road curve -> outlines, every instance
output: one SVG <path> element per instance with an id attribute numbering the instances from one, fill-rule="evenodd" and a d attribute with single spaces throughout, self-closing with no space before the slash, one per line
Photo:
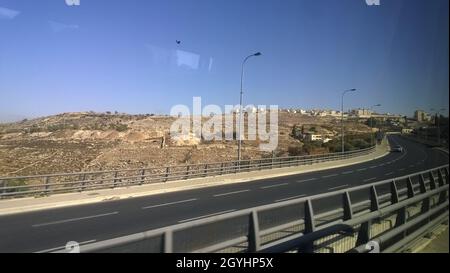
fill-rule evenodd
<path id="1" fill-rule="evenodd" d="M 49 251 L 60 249 L 69 241 L 76 241 L 82 244 L 103 240 L 165 226 L 180 223 L 237 210 L 345 188 L 400 176 L 448 164 L 448 155 L 436 149 L 429 148 L 421 144 L 404 139 L 398 136 L 389 136 L 391 145 L 401 144 L 406 150 L 402 153 L 391 153 L 381 158 L 355 165 L 314 172 L 234 184 L 155 195 L 100 203 L 25 213 L 0 217 L 0 252 L 26 252 Z"/>

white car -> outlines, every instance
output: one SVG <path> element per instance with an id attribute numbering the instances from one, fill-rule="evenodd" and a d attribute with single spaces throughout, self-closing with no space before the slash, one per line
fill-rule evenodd
<path id="1" fill-rule="evenodd" d="M 403 152 L 403 147 L 399 145 L 395 146 L 390 150 L 393 152 Z"/>

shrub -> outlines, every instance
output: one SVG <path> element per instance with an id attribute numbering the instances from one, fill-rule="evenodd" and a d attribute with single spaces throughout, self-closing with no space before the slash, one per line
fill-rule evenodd
<path id="1" fill-rule="evenodd" d="M 129 130 L 128 125 L 124 124 L 112 124 L 111 123 L 110 128 L 119 132 L 123 132 L 128 130 L 128 128 Z"/>
<path id="2" fill-rule="evenodd" d="M 288 152 L 289 156 L 299 156 L 303 154 L 303 150 L 301 146 L 289 146 L 288 148 Z"/>

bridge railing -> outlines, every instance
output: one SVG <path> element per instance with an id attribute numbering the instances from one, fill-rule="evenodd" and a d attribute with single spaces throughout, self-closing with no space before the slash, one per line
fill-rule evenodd
<path id="1" fill-rule="evenodd" d="M 311 252 L 367 252 L 371 249 L 387 252 L 399 251 L 409 243 L 430 230 L 434 226 L 448 220 L 449 191 L 449 164 L 439 167 L 401 177 L 353 187 L 308 197 L 300 198 L 219 215 L 148 231 L 81 246 L 81 252 L 200 252 Z"/>
<path id="2" fill-rule="evenodd" d="M 332 153 L 313 155 L 280 157 L 276 157 L 246 160 L 205 163 L 186 165 L 177 165 L 161 167 L 115 170 L 88 172 L 66 173 L 30 176 L 0 177 L 0 198 L 8 198 L 26 196 L 44 196 L 58 193 L 79 192 L 90 190 L 132 186 L 146 184 L 215 176 L 253 171 L 305 165 L 336 160 L 346 159 L 369 154 L 375 151 L 377 147 L 373 146 L 365 149 L 355 150 L 342 153 Z"/>

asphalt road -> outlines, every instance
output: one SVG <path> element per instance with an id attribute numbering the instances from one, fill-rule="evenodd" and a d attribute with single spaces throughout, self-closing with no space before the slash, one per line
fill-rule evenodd
<path id="1" fill-rule="evenodd" d="M 391 153 L 384 157 L 364 163 L 321 171 L 235 184 L 212 187 L 113 201 L 19 214 L 0 217 L 0 252 L 31 252 L 61 249 L 70 241 L 76 241 L 82 244 L 103 240 L 219 214 L 252 207 L 350 187 L 396 177 L 448 164 L 448 155 L 438 150 L 395 136 L 390 136 L 391 145 L 400 144 L 406 150 L 402 153 Z"/>

